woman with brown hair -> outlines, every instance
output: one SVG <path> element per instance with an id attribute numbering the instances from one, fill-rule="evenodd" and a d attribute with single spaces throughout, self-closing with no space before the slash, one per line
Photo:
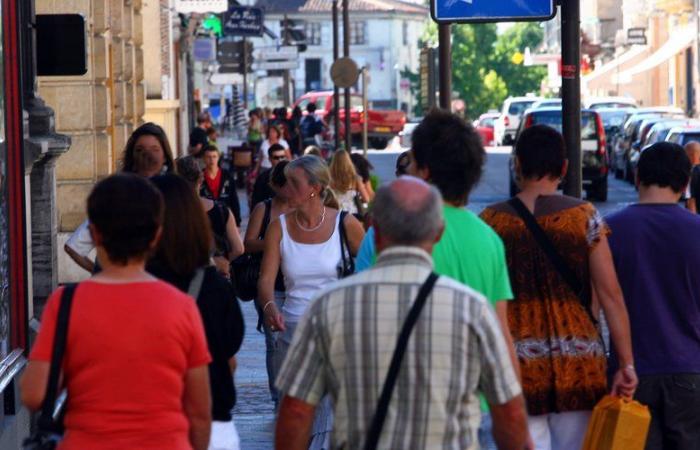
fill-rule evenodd
<path id="1" fill-rule="evenodd" d="M 280 128 L 276 125 L 270 125 L 268 127 L 266 139 L 262 143 L 259 150 L 256 165 L 253 173 L 257 174 L 262 169 L 267 169 L 272 167 L 272 164 L 268 156 L 268 151 L 269 147 L 275 144 L 282 145 L 288 153 L 287 157 L 289 161 L 293 158 L 289 149 L 289 145 L 282 135 Z"/>
<path id="2" fill-rule="evenodd" d="M 363 214 L 366 205 L 371 200 L 370 195 L 357 172 L 348 152 L 344 150 L 339 150 L 333 155 L 330 165 L 330 177 L 331 175 L 330 187 L 338 201 L 340 209 L 354 215 L 359 216 Z"/>
<path id="3" fill-rule="evenodd" d="M 238 436 L 231 414 L 236 399 L 232 373 L 235 368 L 235 355 L 242 343 L 244 327 L 242 315 L 231 284 L 221 276 L 209 262 L 212 240 L 208 222 L 199 200 L 189 183 L 181 177 L 172 175 L 154 177 L 153 182 L 163 195 L 165 206 L 164 222 L 161 239 L 153 256 L 147 264 L 147 270 L 152 274 L 194 297 L 201 315 L 212 361 L 209 365 L 210 386 L 212 395 L 212 424 L 210 448 L 234 450 L 239 449 Z"/>

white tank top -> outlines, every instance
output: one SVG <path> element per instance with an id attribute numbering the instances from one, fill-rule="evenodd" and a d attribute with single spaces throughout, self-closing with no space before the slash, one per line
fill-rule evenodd
<path id="1" fill-rule="evenodd" d="M 326 242 L 315 244 L 298 243 L 291 238 L 288 231 L 286 221 L 286 215 L 280 215 L 280 221 L 282 232 L 282 238 L 280 244 L 281 266 L 286 288 L 286 298 L 282 311 L 285 321 L 298 322 L 307 309 L 312 299 L 319 291 L 338 279 L 338 269 L 341 259 L 341 253 L 339 231 L 339 223 L 340 213 L 338 213 L 333 234 Z"/>

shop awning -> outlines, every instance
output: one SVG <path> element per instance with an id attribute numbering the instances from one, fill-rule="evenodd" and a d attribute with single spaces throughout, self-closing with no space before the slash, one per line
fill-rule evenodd
<path id="1" fill-rule="evenodd" d="M 583 77 L 584 81 L 587 83 L 597 79 L 615 70 L 619 70 L 619 67 L 635 59 L 636 58 L 644 56 L 644 54 L 650 52 L 650 47 L 646 46 L 633 46 L 630 50 L 616 57 L 616 58 L 597 68 L 591 73 Z"/>
<path id="2" fill-rule="evenodd" d="M 664 44 L 650 56 L 635 66 L 617 75 L 617 82 L 622 83 L 631 83 L 634 76 L 643 73 L 664 63 L 691 45 L 694 41 L 696 32 L 694 27 L 687 26 L 671 33 L 668 41 Z"/>

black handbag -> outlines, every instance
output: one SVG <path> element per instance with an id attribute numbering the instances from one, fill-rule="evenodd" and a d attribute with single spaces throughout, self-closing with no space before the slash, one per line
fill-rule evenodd
<path id="1" fill-rule="evenodd" d="M 433 289 L 439 277 L 436 273 L 432 272 L 421 287 L 415 300 L 410 310 L 399 335 L 397 342 L 381 393 L 375 413 L 372 420 L 367 438 L 365 442 L 364 450 L 376 450 L 379 441 L 388 410 L 389 404 L 399 373 L 401 365 L 408 343 L 409 338 L 429 295 Z"/>
<path id="2" fill-rule="evenodd" d="M 63 435 L 63 425 L 58 421 L 54 420 L 54 413 L 56 401 L 58 396 L 59 380 L 66 344 L 71 307 L 77 284 L 65 285 L 61 298 L 54 337 L 50 368 L 46 391 L 36 429 L 30 437 L 23 441 L 23 450 L 52 450 L 56 448 Z"/>
<path id="3" fill-rule="evenodd" d="M 245 253 L 234 260 L 231 265 L 231 272 L 237 297 L 243 301 L 253 301 L 257 296 L 257 285 L 261 269 L 262 253 L 251 254 Z M 265 211 L 262 226 L 258 237 L 259 241 L 263 239 L 270 222 L 271 214 L 271 200 L 269 199 L 264 201 L 265 207 Z"/>
<path id="4" fill-rule="evenodd" d="M 348 213 L 347 211 L 341 211 L 340 214 L 339 225 L 339 229 L 341 253 L 341 260 L 338 267 L 338 274 L 339 278 L 344 278 L 353 275 L 355 272 L 355 263 L 348 244 L 346 231 L 345 229 L 344 220 Z"/>

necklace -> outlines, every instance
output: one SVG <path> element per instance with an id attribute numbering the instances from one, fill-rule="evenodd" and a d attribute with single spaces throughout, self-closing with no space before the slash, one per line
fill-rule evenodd
<path id="1" fill-rule="evenodd" d="M 320 222 L 315 227 L 309 228 L 305 227 L 299 222 L 298 217 L 298 211 L 295 212 L 295 220 L 298 227 L 304 231 L 308 232 L 312 232 L 317 230 L 321 227 L 325 220 L 326 212 L 326 208 L 324 205 L 323 210 Z"/>

